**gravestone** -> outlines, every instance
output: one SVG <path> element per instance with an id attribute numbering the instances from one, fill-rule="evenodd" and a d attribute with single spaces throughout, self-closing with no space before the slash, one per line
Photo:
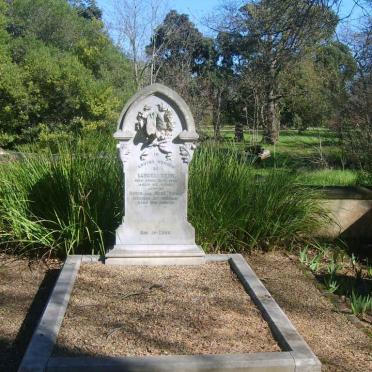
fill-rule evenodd
<path id="1" fill-rule="evenodd" d="M 119 119 L 117 131 L 114 136 L 119 142 L 118 147 L 124 171 L 124 215 L 123 222 L 116 231 L 116 240 L 114 248 L 106 255 L 105 263 L 123 265 L 202 264 L 205 259 L 205 253 L 195 244 L 195 230 L 187 220 L 188 168 L 193 155 L 198 137 L 191 112 L 184 100 L 175 92 L 160 84 L 153 84 L 140 91 L 126 104 Z"/>

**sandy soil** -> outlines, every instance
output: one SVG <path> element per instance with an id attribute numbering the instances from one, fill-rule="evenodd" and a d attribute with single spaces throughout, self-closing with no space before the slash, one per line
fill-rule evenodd
<path id="1" fill-rule="evenodd" d="M 291 257 L 277 252 L 263 254 L 255 252 L 253 255 L 245 257 L 273 296 L 322 362 L 324 371 L 332 371 L 363 372 L 372 371 L 371 337 L 351 323 L 344 314 L 336 312 L 331 302 L 321 294 L 314 283 L 314 278 L 310 275 L 304 274 L 295 257 Z"/>
<path id="2" fill-rule="evenodd" d="M 42 312 L 51 289 L 58 274 L 59 264 L 53 261 L 48 263 L 48 266 L 41 262 L 31 262 L 25 259 L 23 260 L 17 259 L 11 256 L 0 254 L 0 370 L 5 372 L 16 371 L 25 350 L 39 318 Z"/>
<path id="3" fill-rule="evenodd" d="M 210 354 L 273 351 L 280 351 L 267 325 L 227 263 L 214 263 L 196 267 L 157 267 L 153 268 L 139 267 L 108 267 L 101 264 L 82 265 L 59 336 L 55 353 L 59 355 L 81 354 L 107 356 L 177 354 Z"/>

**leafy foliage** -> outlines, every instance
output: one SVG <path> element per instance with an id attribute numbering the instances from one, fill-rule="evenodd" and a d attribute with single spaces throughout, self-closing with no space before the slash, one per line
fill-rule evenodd
<path id="1" fill-rule="evenodd" d="M 159 78 L 164 81 L 165 79 L 171 83 L 175 73 L 169 72 L 169 69 L 180 69 L 183 74 L 197 73 L 209 58 L 209 52 L 208 39 L 206 39 L 189 19 L 188 15 L 178 13 L 173 9 L 166 16 L 163 22 L 159 25 L 146 49 L 148 55 L 151 55 L 154 48 L 157 52 L 155 63 L 155 70 L 159 70 Z"/>
<path id="2" fill-rule="evenodd" d="M 282 109 L 282 123 L 288 126 L 292 126 L 301 131 L 317 123 L 320 127 L 339 119 L 338 116 L 347 98 L 347 83 L 352 80 L 356 70 L 356 65 L 350 50 L 343 44 L 339 42 L 332 42 L 318 48 L 314 51 L 310 51 L 302 58 L 281 74 L 281 85 L 284 92 L 284 96 L 281 103 Z"/>
<path id="3" fill-rule="evenodd" d="M 20 143 L 35 141 L 47 133 L 69 133 L 73 135 L 81 132 L 87 121 L 92 123 L 92 127 L 101 126 L 104 121 L 106 129 L 113 120 L 116 111 L 122 106 L 124 101 L 132 91 L 132 85 L 129 80 L 130 69 L 127 61 L 115 47 L 104 31 L 102 22 L 96 16 L 86 17 L 77 9 L 70 6 L 65 0 L 16 0 L 9 3 L 1 0 L 2 16 L 0 23 L 0 53 L 3 57 L 0 61 L 0 103 L 2 108 L 0 112 L 0 146 L 11 147 Z"/>
<path id="4" fill-rule="evenodd" d="M 257 247 L 265 249 L 276 244 L 289 243 L 296 240 L 307 239 L 315 229 L 319 227 L 325 220 L 325 213 L 314 198 L 315 192 L 299 186 L 295 181 L 294 177 L 283 171 L 270 170 L 263 181 L 257 181 L 253 168 L 246 163 L 240 152 L 233 148 L 225 149 L 216 148 L 207 145 L 200 148 L 196 154 L 191 165 L 190 174 L 190 189 L 189 212 L 190 219 L 195 227 L 201 244 L 210 251 L 241 250 Z"/>

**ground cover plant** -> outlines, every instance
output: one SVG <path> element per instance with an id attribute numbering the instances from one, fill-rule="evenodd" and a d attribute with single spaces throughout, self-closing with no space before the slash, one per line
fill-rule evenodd
<path id="1" fill-rule="evenodd" d="M 55 154 L 49 148 L 34 154 L 35 148 L 30 147 L 23 159 L 2 164 L 0 175 L 0 236 L 2 249 L 14 248 L 21 252 L 52 252 L 60 256 L 69 254 L 86 253 L 104 254 L 105 248 L 112 244 L 115 228 L 119 225 L 122 215 L 123 173 L 117 157 L 113 140 L 81 139 L 73 143 L 59 145 Z M 196 228 L 197 240 L 207 252 L 214 252 L 249 249 L 253 247 L 269 248 L 276 244 L 289 244 L 294 241 L 307 240 L 319 228 L 326 218 L 326 214 L 316 200 L 316 191 L 300 186 L 290 173 L 273 169 L 266 174 L 264 180 L 259 180 L 251 163 L 231 144 L 228 150 L 204 143 L 196 153 L 190 167 L 189 191 L 189 220 Z"/>
<path id="2" fill-rule="evenodd" d="M 246 257 L 249 263 L 283 310 L 320 360 L 322 364 L 322 371 L 356 371 L 364 372 L 370 370 L 371 364 L 371 338 L 367 331 L 372 329 L 369 323 L 363 322 L 364 328 L 351 314 L 350 307 L 340 308 L 339 301 L 333 300 L 334 296 L 329 294 L 306 268 L 299 263 L 297 254 L 294 250 L 291 254 L 286 251 L 274 251 L 263 254 L 256 251 Z"/>
<path id="3" fill-rule="evenodd" d="M 299 252 L 299 259 L 301 263 L 309 268 L 324 287 L 327 292 L 339 296 L 348 307 L 353 314 L 370 323 L 372 320 L 372 271 L 371 264 L 368 259 L 359 259 L 353 253 L 350 255 L 341 247 L 334 244 L 324 243 L 317 242 L 305 245 Z"/>

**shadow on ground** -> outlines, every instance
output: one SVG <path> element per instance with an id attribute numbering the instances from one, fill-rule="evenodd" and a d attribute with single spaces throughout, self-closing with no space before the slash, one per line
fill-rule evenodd
<path id="1" fill-rule="evenodd" d="M 37 325 L 49 297 L 59 274 L 59 270 L 55 269 L 47 271 L 29 308 L 16 337 L 14 340 L 3 337 L 0 337 L 0 371 L 4 371 L 8 372 L 17 371 L 19 365 L 26 350 L 28 344 Z"/>

